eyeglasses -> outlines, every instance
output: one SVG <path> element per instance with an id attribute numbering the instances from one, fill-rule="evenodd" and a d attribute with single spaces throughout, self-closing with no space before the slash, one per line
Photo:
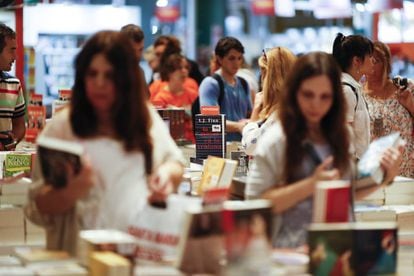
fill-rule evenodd
<path id="1" fill-rule="evenodd" d="M 266 61 L 267 59 L 267 52 L 268 52 L 273 48 L 263 48 L 262 50 L 263 56 L 265 59 Z"/>

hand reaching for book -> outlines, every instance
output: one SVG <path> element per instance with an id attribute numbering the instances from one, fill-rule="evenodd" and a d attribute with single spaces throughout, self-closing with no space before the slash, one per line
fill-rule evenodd
<path id="1" fill-rule="evenodd" d="M 82 198 L 87 195 L 89 191 L 92 187 L 94 183 L 94 174 L 90 162 L 86 160 L 82 160 L 82 167 L 78 174 L 75 174 L 74 170 L 72 166 L 67 166 L 68 174 L 68 181 L 67 190 L 70 195 L 76 199 Z"/>
<path id="2" fill-rule="evenodd" d="M 314 179 L 315 183 L 319 181 L 328 180 L 332 180 L 339 179 L 340 175 L 338 169 L 332 169 L 333 160 L 333 156 L 330 156 L 324 160 L 320 165 L 318 165 L 314 172 L 312 176 Z"/>
<path id="3" fill-rule="evenodd" d="M 148 201 L 151 205 L 164 208 L 166 207 L 166 200 L 168 195 L 173 192 L 182 180 L 183 168 L 182 164 L 178 162 L 174 161 L 167 161 L 155 170 L 155 173 L 149 177 L 148 183 L 148 187 L 150 191 L 150 194 L 148 198 Z"/>
<path id="4" fill-rule="evenodd" d="M 150 176 L 149 181 L 149 185 L 150 194 L 148 198 L 148 202 L 152 205 L 156 207 L 166 208 L 166 201 L 167 197 L 173 190 L 173 184 L 168 175 L 164 172 L 159 172 L 154 175 Z"/>

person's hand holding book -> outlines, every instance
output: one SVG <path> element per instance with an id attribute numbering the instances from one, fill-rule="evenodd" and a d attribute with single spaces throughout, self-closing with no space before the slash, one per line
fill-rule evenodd
<path id="1" fill-rule="evenodd" d="M 380 161 L 381 166 L 383 169 L 385 173 L 385 178 L 384 176 L 383 184 L 388 184 L 392 182 L 395 176 L 397 176 L 399 172 L 400 165 L 402 161 L 402 154 L 404 150 L 404 146 L 402 145 L 397 146 L 399 147 L 391 147 L 385 150 L 381 156 Z"/>
<path id="2" fill-rule="evenodd" d="M 67 187 L 66 185 L 67 195 L 76 200 L 83 197 L 87 195 L 94 184 L 94 175 L 92 167 L 90 163 L 87 159 L 83 158 L 82 162 L 82 166 L 79 172 L 75 173 L 73 166 L 67 165 Z"/>
<path id="3" fill-rule="evenodd" d="M 149 177 L 148 184 L 150 194 L 148 198 L 148 202 L 152 205 L 157 207 L 164 208 L 166 207 L 166 200 L 169 194 L 170 194 L 174 191 L 177 184 L 181 181 L 182 173 L 182 166 L 175 162 L 166 162 L 155 170 L 155 173 Z"/>

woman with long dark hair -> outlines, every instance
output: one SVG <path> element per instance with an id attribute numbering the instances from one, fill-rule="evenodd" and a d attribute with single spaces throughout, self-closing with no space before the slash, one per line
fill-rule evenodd
<path id="1" fill-rule="evenodd" d="M 126 35 L 116 31 L 101 31 L 92 36 L 86 43 L 75 59 L 75 80 L 70 107 L 58 112 L 40 135 L 78 142 L 84 147 L 86 154 L 80 174 L 70 175 L 67 185 L 60 189 L 53 187 L 46 182 L 37 168 L 34 173 L 34 185 L 30 192 L 26 213 L 30 219 L 47 229 L 47 249 L 63 249 L 75 254 L 78 229 L 110 228 L 126 231 L 131 222 L 148 200 L 152 202 L 164 200 L 167 194 L 180 182 L 183 170 L 181 154 L 171 138 L 163 122 L 156 112 L 148 105 L 145 92 L 145 82 L 143 78 L 137 78 L 139 68 L 135 59 L 131 58 L 134 54 L 132 44 Z"/>
<path id="2" fill-rule="evenodd" d="M 316 183 L 323 180 L 352 179 L 352 159 L 349 151 L 350 140 L 345 115 L 346 106 L 341 83 L 341 72 L 334 59 L 328 53 L 316 52 L 302 56 L 297 60 L 285 82 L 285 87 L 282 91 L 278 112 L 279 122 L 273 125 L 265 132 L 257 146 L 245 193 L 248 198 L 255 198 L 259 197 L 271 200 L 274 205 L 274 212 L 277 217 L 274 231 L 273 244 L 278 247 L 296 247 L 306 244 L 307 225 L 311 222 L 313 206 L 313 195 Z M 381 163 L 386 172 L 385 184 L 396 176 L 401 155 L 397 149 L 393 148 L 387 150 L 381 159 Z"/>

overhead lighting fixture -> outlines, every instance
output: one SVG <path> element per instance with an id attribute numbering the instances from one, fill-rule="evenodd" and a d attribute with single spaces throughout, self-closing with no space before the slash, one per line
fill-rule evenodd
<path id="1" fill-rule="evenodd" d="M 156 5 L 158 7 L 167 7 L 168 5 L 168 0 L 157 0 Z"/>

